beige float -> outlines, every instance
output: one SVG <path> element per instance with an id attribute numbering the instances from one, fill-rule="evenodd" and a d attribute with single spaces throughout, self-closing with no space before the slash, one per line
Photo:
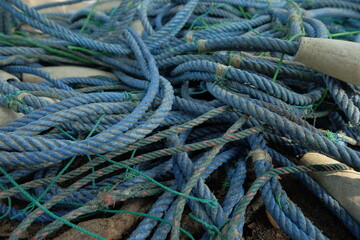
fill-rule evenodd
<path id="1" fill-rule="evenodd" d="M 321 172 L 309 173 L 309 175 L 321 185 L 332 197 L 336 199 L 339 203 L 356 221 L 360 223 L 360 173 L 353 170 L 340 170 L 342 171 L 325 172 Z M 317 153 L 306 153 L 300 160 L 301 164 L 307 165 L 326 164 L 339 164 L 339 162 L 335 160 L 321 154 Z"/>
<path id="2" fill-rule="evenodd" d="M 113 1 L 115 0 L 101 0 L 96 4 L 96 2 L 96 0 L 89 0 L 87 1 L 86 1 L 74 4 L 59 6 L 40 10 L 41 13 L 54 12 L 75 12 L 83 8 L 89 8 L 91 9 L 95 4 L 97 5 L 95 7 L 97 11 L 104 11 L 119 6 L 121 2 L 121 0 Z M 68 0 L 23 0 L 25 3 L 32 7 L 34 7 L 42 4 L 54 2 L 64 2 Z"/>
<path id="3" fill-rule="evenodd" d="M 303 63 L 307 67 L 312 69 L 329 75 L 340 80 L 357 85 L 360 85 L 360 44 L 352 42 L 338 40 L 302 37 L 300 44 L 300 48 L 295 56 L 294 60 Z"/>
<path id="4" fill-rule="evenodd" d="M 81 77 L 104 76 L 117 80 L 117 78 L 114 74 L 100 70 L 91 68 L 75 66 L 53 66 L 49 67 L 45 67 L 41 68 L 38 69 L 47 72 L 51 77 L 56 78 L 60 78 Z M 26 82 L 35 83 L 44 81 L 46 80 L 38 76 L 30 74 L 23 74 L 23 81 Z"/>

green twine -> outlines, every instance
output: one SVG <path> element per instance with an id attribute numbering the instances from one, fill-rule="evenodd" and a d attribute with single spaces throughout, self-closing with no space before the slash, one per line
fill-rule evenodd
<path id="1" fill-rule="evenodd" d="M 99 2 L 99 0 L 96 0 L 95 4 L 93 5 L 91 10 L 86 19 L 84 24 L 80 30 L 80 34 L 84 31 L 90 20 L 95 11 L 96 8 Z"/>
<path id="2" fill-rule="evenodd" d="M 328 130 L 326 130 L 325 133 L 326 135 L 331 141 L 336 142 L 338 141 L 338 139 L 335 134 Z"/>
<path id="3" fill-rule="evenodd" d="M 126 169 L 124 179 L 124 181 L 126 181 L 130 180 L 135 177 L 139 175 L 138 174 L 133 172 L 133 171 L 128 170 L 130 169 Z M 130 158 L 134 158 L 135 156 L 135 154 L 137 150 L 137 148 L 135 148 L 132 153 Z M 135 166 L 133 169 L 136 169 L 137 170 Z"/>
<path id="4" fill-rule="evenodd" d="M 207 26 L 196 26 L 192 29 L 196 30 L 200 30 L 214 27 L 226 25 L 236 23 L 234 22 L 221 22 L 223 23 L 219 23 L 210 25 L 207 24 Z"/>
<path id="5" fill-rule="evenodd" d="M 5 96 L 7 100 L 8 104 L 7 103 L 8 108 L 13 110 L 16 111 L 17 111 L 19 107 L 22 107 L 26 112 L 30 112 L 31 111 L 23 106 L 23 105 L 25 102 L 21 99 L 17 98 L 22 94 L 24 93 L 28 93 L 28 92 L 23 90 L 21 91 L 20 91 L 15 94 L 6 94 Z"/>
<path id="6" fill-rule="evenodd" d="M 360 31 L 350 31 L 352 32 L 337 33 L 333 34 L 329 34 L 330 37 L 335 37 L 344 36 L 356 34 L 360 34 Z"/>
<path id="7" fill-rule="evenodd" d="M 98 127 L 101 121 L 106 115 L 107 114 L 103 114 L 96 123 L 94 127 L 91 131 L 86 138 L 86 139 L 90 138 L 95 131 Z M 56 127 L 57 129 L 64 134 L 69 138 L 74 141 L 77 141 L 77 139 L 72 136 L 65 131 L 61 128 L 57 126 Z M 86 155 L 90 163 L 91 160 L 92 162 L 92 159 L 90 155 Z M 92 180 L 92 185 L 95 185 L 95 180 Z M 77 157 L 75 156 L 69 161 L 73 161 L 73 160 L 75 159 L 72 159 Z M 93 167 L 92 170 L 93 174 L 95 171 L 95 170 Z M 61 176 L 62 174 L 65 171 L 61 171 Z M 57 181 L 59 179 L 54 179 L 54 181 Z"/>
<path id="8" fill-rule="evenodd" d="M 308 109 L 314 107 L 314 104 L 310 104 L 312 105 L 303 106 L 291 105 L 289 105 L 295 108 L 302 109 Z"/>
<path id="9" fill-rule="evenodd" d="M 333 38 L 332 35 L 328 29 L 327 30 L 327 34 L 330 40 L 331 39 Z"/>
<path id="10" fill-rule="evenodd" d="M 9 36 L 2 33 L 0 33 L 0 38 L 3 38 L 9 40 L 17 41 L 21 41 L 32 45 L 43 49 L 47 51 L 56 55 L 57 55 L 69 58 L 74 59 L 81 62 L 86 63 L 93 63 L 90 59 L 86 59 L 64 51 L 53 48 L 43 44 L 41 44 L 33 40 L 28 37 L 27 38 L 23 37 L 13 36 Z M 23 32 L 22 35 L 24 35 Z"/>
<path id="11" fill-rule="evenodd" d="M 78 140 L 66 132 L 61 128 L 57 126 L 54 127 L 62 133 L 69 138 L 74 141 L 76 141 Z"/>
<path id="12" fill-rule="evenodd" d="M 299 16 L 300 14 L 301 16 L 301 9 L 299 5 L 295 2 L 292 0 L 285 0 L 286 2 L 294 6 Z"/>
<path id="13" fill-rule="evenodd" d="M 135 99 L 132 94 L 132 93 L 136 93 L 134 92 L 129 92 L 125 91 L 124 94 L 125 96 L 124 101 L 136 101 L 139 99 Z"/>
<path id="14" fill-rule="evenodd" d="M 75 156 L 70 159 L 70 160 L 65 166 L 57 175 L 49 184 L 46 189 L 42 192 L 40 196 L 35 199 L 36 201 L 40 201 L 47 193 L 51 188 L 58 180 L 63 174 L 70 166 L 74 161 L 76 158 L 76 156 Z M 30 212 L 34 209 L 35 205 L 35 203 L 33 202 L 23 209 L 16 215 L 10 218 L 12 220 L 26 212 L 30 211 Z"/>
<path id="15" fill-rule="evenodd" d="M 120 166 L 124 168 L 134 172 L 157 185 L 167 191 L 172 193 L 173 194 L 177 195 L 193 200 L 198 201 L 202 203 L 208 204 L 211 207 L 216 207 L 218 204 L 216 198 L 215 200 L 211 200 L 194 197 L 187 194 L 182 193 L 174 190 L 164 185 L 152 178 L 145 174 L 140 171 L 121 163 L 122 162 L 117 162 L 105 157 L 105 156 L 99 154 L 95 154 L 99 157 L 113 164 L 119 165 Z"/>
<path id="16" fill-rule="evenodd" d="M 262 57 L 267 55 L 267 52 L 262 52 L 257 56 Z"/>
<path id="17" fill-rule="evenodd" d="M 208 90 L 203 90 L 201 91 L 191 92 L 188 94 L 193 95 L 202 94 L 208 92 Z"/>
<path id="18" fill-rule="evenodd" d="M 290 42 L 294 40 L 298 37 L 302 36 L 306 36 L 307 35 L 303 32 L 302 32 L 300 33 L 299 33 L 289 38 L 289 40 Z"/>
<path id="19" fill-rule="evenodd" d="M 95 125 L 94 127 L 91 131 L 86 138 L 87 139 L 91 137 L 94 132 L 95 132 L 103 118 L 107 115 L 105 114 L 103 114 L 98 120 Z"/>
<path id="20" fill-rule="evenodd" d="M 286 54 L 282 54 L 279 61 L 275 72 L 272 80 L 274 82 L 276 82 L 278 76 L 284 59 L 284 55 Z M 289 38 L 289 40 L 290 42 L 294 40 L 298 37 L 301 36 L 305 36 L 305 33 L 301 32 L 302 33 L 299 33 Z"/>
<path id="21" fill-rule="evenodd" d="M 11 46 L 17 46 L 17 45 L 7 41 L 0 40 L 0 44 L 1 43 Z"/>
<path id="22" fill-rule="evenodd" d="M 230 186 L 230 181 L 226 180 L 227 181 L 224 181 L 222 185 L 222 189 L 225 190 L 229 188 Z"/>
<path id="23" fill-rule="evenodd" d="M 248 30 L 255 33 L 256 35 L 261 37 L 262 35 L 257 31 L 250 26 L 249 25 Z"/>
<path id="24" fill-rule="evenodd" d="M 274 82 L 276 82 L 276 80 L 279 74 L 282 64 L 284 58 L 284 54 L 282 54 L 279 61 L 275 72 L 272 80 Z"/>
<path id="25" fill-rule="evenodd" d="M 276 197 L 276 199 L 275 200 L 278 205 L 280 209 L 282 209 L 281 200 L 281 193 L 279 193 Z"/>
<path id="26" fill-rule="evenodd" d="M 90 163 L 92 160 L 93 160 L 90 155 L 86 155 L 87 158 Z M 95 179 L 92 180 L 92 185 L 95 186 L 96 184 Z M 96 172 L 95 171 L 94 167 L 91 168 L 92 173 Z"/>
<path id="27" fill-rule="evenodd" d="M 189 217 L 196 221 L 200 223 L 208 230 L 210 237 L 209 239 L 211 240 L 215 238 L 217 236 L 219 236 L 221 240 L 225 240 L 225 237 L 219 229 L 219 228 L 214 225 L 211 225 L 207 223 L 201 219 L 200 219 L 196 217 L 192 214 L 190 212 Z"/>
<path id="28" fill-rule="evenodd" d="M 133 1 L 132 0 L 128 2 L 126 6 L 126 9 L 128 9 L 133 5 Z"/>
<path id="29" fill-rule="evenodd" d="M 225 81 L 227 81 L 226 75 L 231 67 L 232 66 L 227 66 L 223 72 L 222 76 L 219 78 L 216 74 L 215 77 L 216 83 L 220 85 L 224 85 L 225 83 Z"/>
<path id="30" fill-rule="evenodd" d="M 126 168 L 124 179 L 124 181 L 127 181 L 132 179 L 137 176 L 140 176 L 136 173 L 134 173 L 134 172 L 127 169 Z M 137 168 L 132 168 L 135 169 Z"/>
<path id="31" fill-rule="evenodd" d="M 119 7 L 112 7 L 111 11 L 109 15 L 110 18 L 113 16 L 118 8 Z"/>
<path id="32" fill-rule="evenodd" d="M 194 29 L 195 24 L 199 21 L 202 21 L 203 25 L 205 22 L 205 24 L 208 28 L 208 24 L 204 21 L 203 22 L 202 18 L 208 16 L 211 12 L 212 11 L 215 9 L 225 6 L 225 4 L 218 4 L 220 5 L 216 5 L 209 8 L 208 11 L 207 11 L 203 14 L 197 17 L 191 25 L 189 29 L 190 30 Z"/>
<path id="33" fill-rule="evenodd" d="M 84 52 L 89 53 L 93 55 L 104 55 L 104 53 L 96 52 L 85 48 L 73 46 L 69 45 L 71 46 L 67 46 L 68 49 L 73 50 L 79 50 Z"/>
<path id="34" fill-rule="evenodd" d="M 8 208 L 6 212 L 1 216 L 0 215 L 0 220 L 8 216 L 11 211 L 12 205 L 11 197 L 7 197 L 8 203 Z M 0 189 L 3 191 L 7 190 L 6 189 L 0 182 Z"/>
<path id="35" fill-rule="evenodd" d="M 324 101 L 328 93 L 329 89 L 327 88 L 326 88 L 323 93 L 321 98 L 317 104 L 314 104 L 313 112 L 315 112 L 315 111 Z"/>
<path id="36" fill-rule="evenodd" d="M 105 114 L 103 114 L 98 120 L 91 131 L 85 139 L 87 139 L 91 137 L 98 127 L 103 118 L 107 115 Z M 90 155 L 86 155 L 90 163 L 92 160 L 92 159 Z M 95 179 L 92 180 L 92 185 L 95 186 L 96 184 Z M 96 172 L 95 171 L 94 167 L 91 168 L 92 173 Z"/>
<path id="37" fill-rule="evenodd" d="M 20 186 L 2 167 L 0 167 L 0 171 L 10 182 L 11 183 L 26 197 L 31 201 L 39 208 L 41 209 L 47 214 L 51 217 L 61 222 L 86 234 L 87 234 L 92 237 L 103 240 L 107 240 L 106 239 L 98 235 L 78 226 L 56 215 L 50 211 L 41 204 L 33 197 Z"/>
<path id="38" fill-rule="evenodd" d="M 251 19 L 252 18 L 250 14 L 249 13 L 245 11 L 243 7 L 239 6 L 238 9 L 238 10 L 242 16 L 246 19 Z"/>

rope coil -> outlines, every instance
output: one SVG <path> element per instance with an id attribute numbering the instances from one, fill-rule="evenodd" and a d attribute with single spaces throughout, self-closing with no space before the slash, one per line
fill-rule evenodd
<path id="1" fill-rule="evenodd" d="M 113 232 L 130 231 L 125 237 L 132 240 L 153 239 L 162 240 L 198 236 L 202 239 L 245 239 L 246 209 L 258 191 L 268 211 L 283 231 L 292 239 L 326 239 L 328 232 L 315 226 L 287 195 L 276 175 L 292 174 L 316 196 L 343 224 L 351 235 L 360 238 L 360 225 L 340 203 L 306 173 L 316 171 L 339 171 L 347 169 L 360 170 L 360 154 L 357 148 L 360 141 L 360 88 L 313 70 L 294 60 L 304 38 L 331 38 L 360 43 L 359 21 L 360 3 L 342 0 L 296 1 L 216 0 L 211 2 L 203 0 L 152 0 L 97 1 L 84 8 L 66 12 L 56 12 L 56 7 L 80 3 L 84 0 L 71 0 L 30 7 L 20 0 L 7 0 L 0 3 L 0 115 L 21 114 L 0 126 L 0 199 L 0 217 L 18 221 L 9 238 L 14 240 L 23 238 L 25 231 L 41 221 L 41 226 L 29 239 L 45 239 L 58 234 L 62 226 L 67 225 L 97 239 L 106 239 L 94 228 L 87 230 L 73 223 L 104 213 L 132 214 L 143 218 L 130 229 L 117 229 Z M 288 159 L 297 159 L 309 151 L 320 152 L 341 162 L 337 165 L 299 166 Z M 146 213 L 117 209 L 134 198 L 140 203 L 154 201 Z M 195 230 L 188 230 L 183 221 L 189 221 Z M 251 171 L 247 162 L 250 156 L 253 162 Z M 257 179 L 248 178 L 254 170 Z"/>

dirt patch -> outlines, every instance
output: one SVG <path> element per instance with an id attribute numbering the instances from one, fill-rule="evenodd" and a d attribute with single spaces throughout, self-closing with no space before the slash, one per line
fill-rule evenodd
<path id="1" fill-rule="evenodd" d="M 121 239 L 126 239 L 140 220 L 142 217 L 138 215 L 131 214 L 125 213 L 118 213 L 109 218 L 102 218 L 94 219 L 87 221 L 79 223 L 78 226 L 82 228 L 86 229 L 98 235 L 110 240 Z M 128 201 L 122 206 L 120 210 L 126 211 L 141 212 L 147 212 L 150 208 L 154 201 L 149 201 L 146 199 L 134 199 Z M 71 229 L 60 236 L 54 239 L 57 240 L 70 240 L 97 239 L 79 231 L 74 229 Z"/>

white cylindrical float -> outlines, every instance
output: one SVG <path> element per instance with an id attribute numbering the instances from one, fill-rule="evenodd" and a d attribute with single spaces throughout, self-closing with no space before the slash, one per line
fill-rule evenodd
<path id="1" fill-rule="evenodd" d="M 337 200 L 342 207 L 358 222 L 360 223 L 360 173 L 353 170 L 338 170 L 340 171 L 324 172 L 319 172 L 309 173 L 309 175 L 321 185 L 333 198 Z M 306 165 L 329 164 L 339 164 L 339 162 L 321 154 L 317 153 L 306 153 L 300 160 L 301 164 Z"/>
<path id="2" fill-rule="evenodd" d="M 357 85 L 360 85 L 360 44 L 346 41 L 329 39 L 303 37 L 301 39 L 300 46 L 294 60 L 302 63 L 307 67 L 326 74 L 343 81 Z"/>

